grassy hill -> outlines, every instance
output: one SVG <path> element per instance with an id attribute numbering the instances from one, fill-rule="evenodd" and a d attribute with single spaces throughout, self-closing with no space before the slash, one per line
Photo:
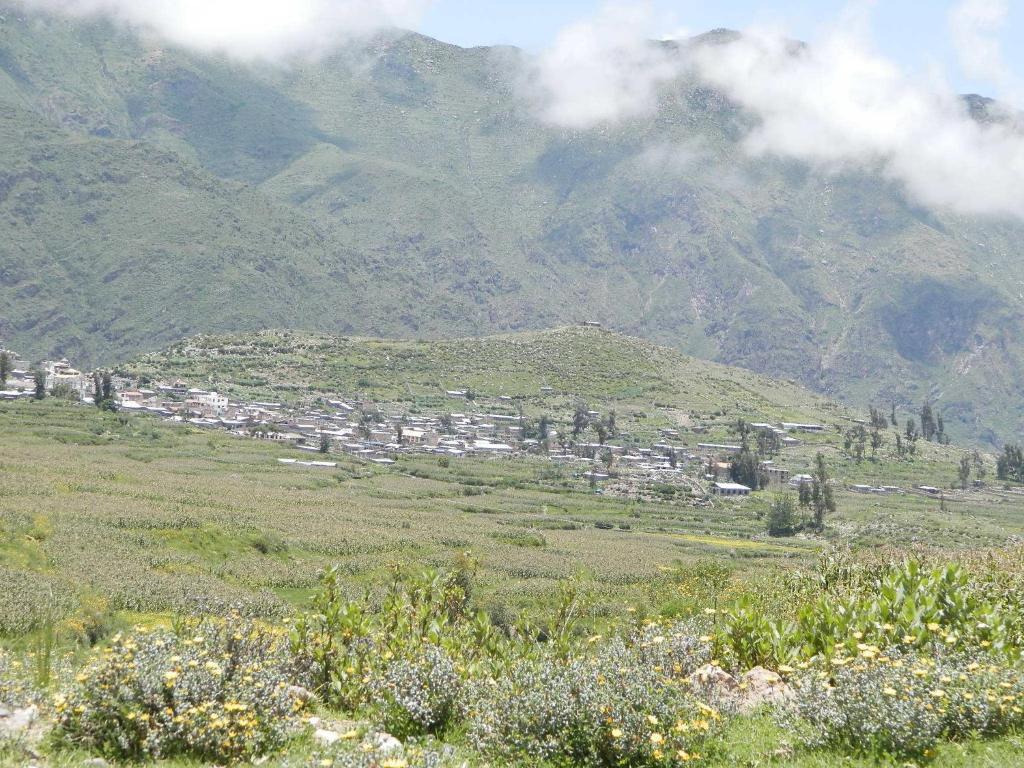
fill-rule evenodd
<path id="1" fill-rule="evenodd" d="M 439 341 L 404 341 L 342 337 L 293 331 L 267 331 L 244 335 L 208 335 L 189 339 L 119 367 L 121 371 L 147 379 L 172 380 L 176 378 L 236 395 L 299 401 L 318 395 L 362 395 L 379 401 L 438 412 L 468 407 L 446 396 L 448 390 L 469 390 L 488 405 L 505 395 L 529 413 L 566 414 L 581 400 L 595 407 L 618 409 L 619 417 L 645 425 L 681 426 L 718 420 L 730 424 L 742 416 L 752 420 L 816 420 L 825 424 L 849 419 L 850 411 L 793 383 L 782 382 L 740 369 L 693 358 L 636 338 L 596 328 L 568 327 L 545 331 Z"/>
<path id="2" fill-rule="evenodd" d="M 386 34 L 362 49 L 291 69 L 240 66 L 143 41 L 104 22 L 68 22 L 5 8 L 0 26 L 0 100 L 8 127 L 0 162 L 0 227 L 4 248 L 0 333 L 8 344 L 33 355 L 65 353 L 87 361 L 115 362 L 192 333 L 283 327 L 361 335 L 436 338 L 550 327 L 587 318 L 695 355 L 786 378 L 851 402 L 893 400 L 908 408 L 932 399 L 954 433 L 995 443 L 1020 433 L 1024 420 L 1016 395 L 1024 377 L 1019 338 L 1024 270 L 1016 254 L 1022 227 L 937 214 L 909 203 L 893 185 L 869 174 L 824 177 L 797 163 L 748 159 L 739 145 L 751 118 L 697 82 L 679 81 L 665 91 L 657 119 L 582 132 L 553 130 L 537 122 L 511 85 L 519 51 L 458 48 L 416 35 Z M 682 167 L 676 148 L 701 147 Z"/>

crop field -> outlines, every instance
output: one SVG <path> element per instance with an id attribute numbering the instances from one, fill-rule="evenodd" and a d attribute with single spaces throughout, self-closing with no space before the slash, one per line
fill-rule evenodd
<path id="1" fill-rule="evenodd" d="M 711 557 L 734 563 L 738 571 L 757 571 L 780 561 L 787 568 L 814 557 L 818 542 L 768 540 L 751 508 L 733 504 L 706 510 L 668 504 L 642 504 L 596 495 L 570 471 L 540 459 L 464 459 L 443 467 L 428 457 L 406 457 L 390 470 L 342 457 L 336 470 L 280 465 L 276 459 L 296 451 L 210 431 L 166 426 L 148 416 L 125 418 L 52 401 L 2 406 L 0 424 L 5 437 L 0 446 L 0 562 L 7 573 L 17 572 L 29 603 L 52 588 L 60 605 L 71 605 L 83 594 L 118 612 L 170 612 L 202 598 L 226 604 L 244 600 L 256 610 L 276 613 L 308 596 L 326 565 L 340 564 L 352 593 L 387 580 L 392 567 L 407 565 L 447 566 L 468 554 L 479 563 L 479 578 L 495 610 L 519 609 L 544 603 L 561 580 L 578 575 L 596 591 L 609 613 L 646 600 L 656 606 L 671 593 L 673 564 Z M 4 623 L 27 622 L 33 608 L 7 594 Z"/>
<path id="2" fill-rule="evenodd" d="M 778 457 L 795 472 L 807 471 L 818 451 L 826 455 L 837 484 L 837 509 L 821 535 L 771 538 L 764 531 L 770 493 L 701 505 L 684 495 L 648 502 L 604 493 L 579 476 L 581 469 L 536 456 L 448 459 L 405 453 L 389 468 L 338 455 L 334 469 L 280 464 L 278 459 L 304 455 L 294 448 L 49 399 L 0 405 L 0 696 L 7 706 L 36 702 L 53 734 L 44 748 L 44 766 L 77 766 L 91 755 L 190 767 L 267 758 L 273 767 L 436 768 L 538 765 L 532 754 L 547 749 L 544 766 L 782 765 L 803 768 L 831 765 L 1013 766 L 1021 764 L 1024 682 L 1018 665 L 1024 638 L 1021 495 L 999 484 L 932 497 L 915 492 L 877 497 L 845 490 L 852 483 L 949 486 L 961 449 L 924 443 L 912 460 L 896 458 L 887 443 L 859 462 L 844 453 L 838 433 L 816 434 Z M 790 708 L 738 712 L 726 693 L 691 695 L 687 686 L 710 663 L 738 675 L 756 666 L 779 670 L 796 692 Z M 932 706 L 937 691 L 914 683 L 900 660 L 935 658 L 940 666 L 912 670 L 948 688 L 966 710 Z M 824 672 L 837 676 L 850 713 L 831 719 L 814 681 Z M 373 728 L 385 728 L 405 740 L 404 758 L 381 758 L 372 750 Z M 343 740 L 326 748 L 296 716 L 298 710 L 332 724 Z M 908 708 L 916 725 L 877 745 L 864 739 Z M 39 749 L 0 737 L 0 764 L 22 765 Z M 317 704 L 305 705 L 280 693 L 289 679 L 317 692 Z M 148 689 L 170 704 L 149 714 L 145 739 L 133 722 L 152 702 Z M 533 733 L 534 724 L 562 722 L 547 706 L 574 714 L 561 732 Z M 906 686 L 904 709 L 888 711 L 881 691 Z M 999 712 L 977 711 L 962 698 L 998 696 Z M 891 570 L 911 554 L 924 568 L 959 567 L 964 571 Z M 885 595 L 915 596 L 913 615 Z M 730 436 L 724 419 L 701 440 Z M 223 708 L 211 719 L 188 719 L 211 706 Z M 668 734 L 657 725 L 669 717 L 681 718 Z M 984 662 L 987 677 L 974 682 L 969 674 Z M 572 690 L 584 698 L 543 703 Z M 478 618 L 462 611 L 470 596 Z"/>
<path id="3" fill-rule="evenodd" d="M 1021 497 L 998 489 L 951 493 L 947 502 L 914 494 L 881 497 L 842 492 L 826 538 L 771 539 L 764 533 L 764 498 L 699 507 L 673 502 L 639 502 L 596 493 L 570 468 L 539 458 L 467 458 L 442 465 L 432 456 L 404 456 L 388 470 L 342 456 L 336 469 L 292 467 L 276 461 L 297 452 L 217 432 L 164 425 L 148 416 L 121 417 L 82 407 L 47 401 L 2 406 L 0 424 L 5 438 L 0 445 L 0 563 L 24 585 L 24 597 L 7 593 L 2 621 L 10 628 L 30 621 L 44 592 L 66 609 L 81 602 L 117 613 L 167 613 L 207 601 L 223 605 L 244 601 L 253 611 L 276 615 L 308 598 L 326 565 L 340 565 L 352 594 L 387 581 L 393 568 L 411 565 L 445 567 L 472 557 L 489 608 L 498 615 L 545 605 L 561 581 L 576 576 L 592 590 L 600 605 L 598 615 L 616 615 L 639 604 L 655 613 L 680 609 L 675 575 L 681 565 L 708 559 L 723 563 L 739 581 L 810 566 L 820 549 L 836 543 L 995 547 L 1024 532 Z M 842 463 L 837 457 L 837 477 L 850 482 L 889 476 L 872 461 Z M 914 464 L 925 477 L 946 465 L 945 448 L 934 447 L 937 456 L 922 456 Z M 826 438 L 787 457 L 797 472 L 812 450 L 828 449 Z"/>

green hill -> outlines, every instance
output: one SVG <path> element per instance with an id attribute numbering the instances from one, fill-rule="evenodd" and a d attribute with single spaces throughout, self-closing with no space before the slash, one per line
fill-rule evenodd
<path id="1" fill-rule="evenodd" d="M 565 415 L 580 401 L 595 407 L 615 408 L 622 419 L 649 427 L 715 422 L 732 425 L 737 418 L 785 420 L 849 421 L 849 411 L 795 384 L 774 380 L 748 371 L 696 359 L 645 341 L 594 328 L 571 327 L 544 331 L 440 341 L 404 341 L 352 338 L 292 331 L 268 331 L 245 335 L 213 335 L 197 337 L 119 367 L 125 372 L 149 380 L 183 380 L 195 386 L 206 386 L 240 396 L 300 401 L 318 395 L 359 395 L 387 403 L 400 403 L 437 412 L 467 407 L 445 395 L 448 390 L 468 390 L 480 401 L 508 397 L 529 413 Z"/>
<path id="2" fill-rule="evenodd" d="M 894 400 L 907 409 L 932 399 L 955 434 L 992 442 L 1015 437 L 1024 425 L 1017 394 L 1022 385 L 1020 225 L 935 214 L 910 203 L 886 180 L 867 174 L 824 177 L 795 162 L 748 159 L 739 144 L 752 118 L 698 83 L 681 81 L 665 92 L 657 119 L 581 132 L 554 130 L 536 122 L 512 86 L 518 51 L 458 48 L 412 34 L 382 36 L 364 49 L 294 68 L 246 67 L 144 42 L 108 24 L 34 17 L 12 7 L 0 13 L 0 101 L 5 129 L 0 162 L 0 332 L 5 342 L 31 356 L 64 353 L 86 362 L 115 362 L 194 333 L 285 327 L 359 335 L 437 338 L 550 327 L 586 319 L 693 354 L 788 379 L 857 403 Z M 684 167 L 668 161 L 672 147 L 698 142 L 702 150 Z"/>

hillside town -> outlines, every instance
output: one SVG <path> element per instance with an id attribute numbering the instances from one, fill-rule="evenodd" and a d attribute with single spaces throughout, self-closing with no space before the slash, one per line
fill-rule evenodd
<path id="1" fill-rule="evenodd" d="M 634 497 L 643 495 L 643 487 L 652 484 L 676 485 L 695 499 L 747 497 L 755 489 L 729 480 L 732 460 L 743 446 L 731 443 L 702 442 L 685 446 L 677 429 L 663 428 L 658 441 L 645 446 L 634 445 L 622 434 L 607 442 L 589 442 L 559 434 L 552 424 L 539 434 L 508 397 L 468 399 L 466 390 L 448 390 L 443 394 L 454 404 L 451 412 L 426 415 L 407 414 L 360 397 L 324 397 L 301 407 L 278 402 L 240 400 L 178 380 L 143 385 L 129 378 L 108 376 L 112 409 L 125 413 L 143 414 L 200 428 L 222 430 L 234 436 L 273 442 L 319 456 L 315 462 L 283 457 L 280 463 L 330 467 L 329 454 L 347 454 L 377 465 L 392 465 L 401 454 L 429 454 L 441 457 L 542 455 L 551 461 L 573 467 L 577 475 L 600 492 Z M 62 397 L 92 405 L 100 391 L 102 374 L 78 370 L 68 360 L 46 361 L 36 366 L 7 349 L 7 368 L 0 400 L 34 398 L 40 385 L 48 396 Z M 825 425 L 793 422 L 774 424 L 759 422 L 748 425 L 753 432 L 771 433 L 781 449 L 802 444 L 801 436 L 825 432 Z M 768 459 L 759 464 L 768 488 L 797 488 L 812 481 L 810 475 L 796 474 Z M 869 493 L 895 493 L 897 488 L 857 487 L 853 490 Z M 596 421 L 602 414 L 591 410 L 586 416 Z M 697 435 L 707 430 L 699 425 L 691 430 Z"/>

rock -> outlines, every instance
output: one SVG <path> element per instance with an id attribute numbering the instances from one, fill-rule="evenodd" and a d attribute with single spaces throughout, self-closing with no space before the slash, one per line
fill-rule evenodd
<path id="1" fill-rule="evenodd" d="M 776 673 L 761 667 L 755 667 L 742 676 L 739 685 L 737 706 L 741 712 L 748 713 L 762 706 L 780 704 L 785 702 L 792 698 L 793 694 L 792 688 Z"/>
<path id="2" fill-rule="evenodd" d="M 16 739 L 28 736 L 38 718 L 38 709 L 35 705 L 21 709 L 7 710 L 8 714 L 0 718 L 0 739 Z"/>
<path id="3" fill-rule="evenodd" d="M 774 750 L 771 754 L 773 758 L 784 761 L 792 759 L 795 753 L 794 749 L 789 744 L 785 744 Z"/>
<path id="4" fill-rule="evenodd" d="M 380 732 L 372 736 L 372 743 L 375 750 L 379 753 L 385 755 L 401 755 L 404 751 L 404 747 L 401 741 L 385 732 Z"/>
<path id="5" fill-rule="evenodd" d="M 739 684 L 734 677 L 719 667 L 708 664 L 699 668 L 691 675 L 690 682 L 697 691 L 716 698 L 730 695 L 737 689 Z"/>
<path id="6" fill-rule="evenodd" d="M 85 768 L 109 768 L 110 763 L 104 759 L 99 757 L 95 757 L 83 761 L 82 766 Z"/>
<path id="7" fill-rule="evenodd" d="M 314 731 L 313 737 L 318 743 L 324 746 L 329 746 L 337 742 L 341 739 L 341 734 L 335 731 L 319 728 Z"/>

